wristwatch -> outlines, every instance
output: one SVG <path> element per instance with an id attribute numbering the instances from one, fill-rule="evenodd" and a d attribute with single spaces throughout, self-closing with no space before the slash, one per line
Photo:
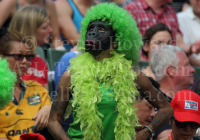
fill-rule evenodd
<path id="1" fill-rule="evenodd" d="M 147 125 L 143 127 L 146 128 L 150 131 L 151 135 L 150 134 L 149 138 L 153 138 L 155 134 L 152 129 L 148 126 Z"/>

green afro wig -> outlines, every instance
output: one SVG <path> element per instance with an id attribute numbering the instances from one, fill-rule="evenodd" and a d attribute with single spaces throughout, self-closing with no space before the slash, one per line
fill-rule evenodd
<path id="1" fill-rule="evenodd" d="M 0 72 L 0 78 L 1 76 L 0 83 L 0 109 L 2 108 L 11 101 L 12 97 L 12 90 L 16 81 L 16 73 L 12 72 L 9 67 L 9 65 L 6 59 L 2 59 L 0 56 L 0 67 L 1 65 Z"/>
<path id="2" fill-rule="evenodd" d="M 118 42 L 118 47 L 116 51 L 118 53 L 124 54 L 126 59 L 128 60 L 132 60 L 133 63 L 138 61 L 140 57 L 139 52 L 139 50 L 142 45 L 142 37 L 137 27 L 136 23 L 130 14 L 125 10 L 117 6 L 116 4 L 112 3 L 102 3 L 97 5 L 90 8 L 87 12 L 87 13 L 82 22 L 81 36 L 79 41 L 79 45 L 80 50 L 85 50 L 85 43 L 88 26 L 92 21 L 99 20 L 106 21 L 108 25 L 111 25 L 112 27 L 116 32 L 115 38 L 115 42 Z"/>

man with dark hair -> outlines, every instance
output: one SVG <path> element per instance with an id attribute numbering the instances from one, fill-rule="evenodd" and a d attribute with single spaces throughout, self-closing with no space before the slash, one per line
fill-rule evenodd
<path id="1" fill-rule="evenodd" d="M 139 94 L 136 98 L 137 99 L 135 104 L 134 105 L 133 104 L 134 108 L 138 109 L 136 111 L 136 113 L 138 117 L 138 122 L 139 122 L 141 126 L 139 127 L 137 127 L 135 128 L 137 132 L 141 130 L 142 130 L 145 125 L 149 125 L 152 121 L 154 116 L 156 115 L 155 109 L 156 108 L 152 106 L 144 97 Z"/>

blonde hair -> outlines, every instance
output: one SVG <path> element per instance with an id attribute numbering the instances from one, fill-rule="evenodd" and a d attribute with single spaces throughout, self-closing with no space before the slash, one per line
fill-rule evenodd
<path id="1" fill-rule="evenodd" d="M 48 15 L 46 11 L 45 10 L 35 6 L 27 5 L 28 6 L 23 6 L 23 7 L 17 10 L 17 11 L 12 18 L 12 20 L 9 27 L 9 31 L 17 31 L 24 35 L 25 37 L 29 36 L 32 37 L 36 37 L 35 34 L 36 34 L 36 30 L 48 19 Z"/>

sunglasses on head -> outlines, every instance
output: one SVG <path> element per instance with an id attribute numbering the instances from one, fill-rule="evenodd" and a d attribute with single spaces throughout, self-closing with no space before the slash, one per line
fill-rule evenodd
<path id="1" fill-rule="evenodd" d="M 175 125 L 179 128 L 184 128 L 188 126 L 189 124 L 192 129 L 197 129 L 200 125 L 198 123 L 194 122 L 181 122 L 177 121 L 174 117 L 171 118 L 175 121 Z"/>
<path id="2" fill-rule="evenodd" d="M 27 55 L 19 54 L 3 54 L 6 56 L 10 56 L 14 57 L 15 60 L 23 60 L 24 58 L 25 57 L 27 61 L 32 61 L 35 57 L 35 55 L 31 54 Z"/>

